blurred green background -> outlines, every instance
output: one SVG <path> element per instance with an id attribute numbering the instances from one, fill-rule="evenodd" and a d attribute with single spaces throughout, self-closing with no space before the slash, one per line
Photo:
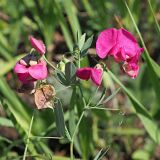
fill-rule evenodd
<path id="1" fill-rule="evenodd" d="M 91 58 L 97 58 L 95 54 L 95 43 L 99 32 L 106 28 L 113 27 L 118 28 L 123 27 L 133 33 L 142 47 L 142 41 L 141 41 L 125 4 L 123 0 L 22 0 L 0 0 L 0 103 L 0 159 L 5 160 L 21 159 L 24 151 L 26 138 L 34 106 L 33 96 L 17 93 L 17 89 L 20 85 L 18 80 L 12 70 L 16 62 L 25 53 L 29 52 L 31 47 L 28 41 L 28 36 L 32 35 L 43 40 L 47 48 L 47 58 L 55 64 L 59 62 L 64 52 L 72 51 L 73 45 L 77 39 L 77 31 L 79 35 L 86 33 L 88 37 L 94 34 L 94 40 L 88 55 L 88 60 L 83 64 L 88 64 L 94 67 L 95 61 Z M 122 88 L 115 97 L 104 105 L 109 108 L 120 108 L 120 112 L 110 111 L 94 111 L 88 113 L 80 127 L 80 135 L 77 136 L 74 152 L 77 158 L 88 159 L 93 159 L 101 148 L 109 149 L 103 160 L 156 160 L 160 159 L 160 150 L 159 141 L 152 140 L 152 132 L 151 139 L 133 108 L 136 104 L 130 102 Z M 160 20 L 160 0 L 126 0 L 135 22 L 139 29 L 150 55 L 155 62 L 157 70 L 157 79 L 154 83 L 159 83 L 160 73 L 158 64 L 160 64 L 160 32 L 158 24 Z M 141 62 L 141 68 L 140 73 L 137 79 L 133 80 L 123 74 L 118 65 L 115 64 L 111 58 L 107 63 L 113 72 L 137 99 L 147 110 L 153 119 L 153 123 L 156 123 L 159 127 L 160 113 L 160 105 L 158 97 L 152 81 L 153 77 L 144 56 Z M 35 155 L 40 156 L 39 159 L 52 159 L 67 160 L 69 156 L 69 142 L 64 140 L 44 139 L 35 139 L 30 141 L 29 149 L 30 155 Z M 54 114 L 48 109 L 41 111 L 35 111 L 35 117 L 32 132 L 33 135 L 42 136 L 56 136 L 57 133 L 54 121 Z M 69 120 L 69 109 L 72 90 L 68 89 L 58 93 L 58 97 L 63 98 L 64 115 L 67 125 Z M 106 73 L 103 80 L 104 87 L 107 88 L 107 96 L 114 92 L 120 86 L 115 83 L 110 75 Z M 84 87 L 86 100 L 97 90 L 88 82 Z M 49 82 L 54 85 L 57 90 L 64 87 L 54 81 L 54 71 L 50 71 Z M 96 97 L 99 98 L 103 90 L 99 90 Z"/>

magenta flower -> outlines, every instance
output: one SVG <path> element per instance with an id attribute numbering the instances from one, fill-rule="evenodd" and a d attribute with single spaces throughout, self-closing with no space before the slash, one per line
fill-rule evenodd
<path id="1" fill-rule="evenodd" d="M 138 59 L 144 50 L 143 48 L 140 48 L 136 40 L 131 33 L 124 29 L 120 29 L 118 30 L 114 28 L 110 28 L 112 29 L 107 29 L 101 32 L 97 40 L 96 45 L 96 49 L 97 53 L 100 58 L 104 58 L 108 55 L 109 55 L 113 56 L 116 61 L 125 61 L 134 58 Z"/>
<path id="2" fill-rule="evenodd" d="M 27 65 L 23 63 L 20 62 L 22 61 L 17 62 L 14 68 L 14 71 L 17 75 L 20 81 L 24 84 L 31 83 L 29 82 L 40 80 L 46 79 L 46 78 L 48 74 L 48 73 L 45 61 L 41 60 L 39 60 L 39 62 L 37 64 L 33 65 Z"/>
<path id="3" fill-rule="evenodd" d="M 132 63 L 124 62 L 123 67 L 122 65 L 124 72 L 125 70 L 125 73 L 133 79 L 137 77 L 139 72 L 139 65 L 136 63 Z"/>
<path id="4" fill-rule="evenodd" d="M 46 50 L 46 48 L 43 42 L 42 41 L 37 39 L 32 36 L 29 36 L 29 40 L 33 48 L 37 50 L 36 51 L 40 53 L 41 55 L 45 54 Z"/>
<path id="5" fill-rule="evenodd" d="M 93 83 L 99 86 L 101 84 L 103 71 L 101 70 L 103 69 L 95 68 L 86 67 L 78 69 L 77 68 L 76 75 L 77 77 L 83 80 L 87 80 L 91 79 Z"/>
<path id="6" fill-rule="evenodd" d="M 144 49 L 139 47 L 138 43 L 134 37 L 131 33 L 124 29 L 120 29 L 110 28 L 111 29 L 107 29 L 101 32 L 97 40 L 96 45 L 96 50 L 99 57 L 103 59 L 104 58 L 109 55 L 114 57 L 115 61 L 118 62 L 124 62 L 123 68 L 124 70 L 129 76 L 133 78 L 137 77 L 139 70 L 138 61 L 142 52 L 144 51 Z"/>

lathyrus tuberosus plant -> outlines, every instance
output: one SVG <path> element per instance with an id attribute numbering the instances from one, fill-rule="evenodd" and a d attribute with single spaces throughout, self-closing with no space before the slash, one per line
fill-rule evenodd
<path id="1" fill-rule="evenodd" d="M 73 58 L 73 62 L 65 58 L 56 66 L 55 66 L 45 58 L 46 49 L 44 44 L 42 41 L 30 36 L 29 39 L 32 46 L 31 52 L 17 62 L 14 68 L 14 72 L 16 73 L 18 78 L 22 84 L 20 91 L 28 91 L 32 94 L 34 94 L 35 102 L 37 109 L 54 108 L 55 113 L 55 117 L 57 129 L 61 137 L 66 137 L 70 142 L 70 147 L 71 159 L 74 159 L 73 148 L 74 141 L 80 124 L 84 116 L 84 113 L 89 109 L 99 109 L 98 107 L 105 110 L 107 108 L 100 107 L 99 103 L 102 99 L 98 102 L 96 106 L 90 106 L 91 102 L 90 101 L 87 103 L 83 93 L 81 80 L 87 80 L 85 81 L 91 80 L 94 85 L 99 87 L 103 87 L 102 80 L 103 82 L 103 73 L 106 69 L 107 63 L 105 59 L 108 56 L 112 56 L 116 63 L 122 64 L 122 69 L 127 75 L 133 79 L 137 77 L 140 69 L 139 64 L 139 60 L 142 53 L 144 49 L 140 48 L 136 40 L 132 34 L 126 30 L 122 28 L 120 29 L 110 28 L 105 30 L 100 33 L 96 42 L 96 50 L 97 54 L 101 60 L 95 67 L 86 66 L 81 68 L 81 62 L 84 57 L 87 56 L 88 50 L 90 48 L 93 38 L 92 36 L 85 41 L 86 34 L 82 35 L 79 41 L 75 46 L 71 55 Z M 71 86 L 73 89 L 75 94 L 81 94 L 79 95 L 83 100 L 82 109 L 79 113 L 78 120 L 74 129 L 72 133 L 68 128 L 64 121 L 61 99 L 55 98 L 56 92 L 53 85 L 47 83 L 48 72 L 47 67 L 47 63 L 55 72 L 55 77 L 62 85 L 67 86 Z M 75 89 L 78 88 L 79 92 Z"/>

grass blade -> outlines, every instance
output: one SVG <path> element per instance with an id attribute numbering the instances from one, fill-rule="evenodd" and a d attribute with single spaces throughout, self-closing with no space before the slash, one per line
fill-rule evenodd
<path id="1" fill-rule="evenodd" d="M 160 132 L 157 125 L 156 124 L 153 120 L 151 116 L 147 110 L 146 109 L 134 95 L 126 88 L 112 72 L 108 70 L 109 75 L 111 76 L 113 80 L 119 84 L 128 96 L 133 105 L 134 109 L 135 109 L 136 113 L 142 122 L 146 130 L 150 136 L 155 142 L 159 144 L 160 143 L 159 139 L 160 141 Z"/>

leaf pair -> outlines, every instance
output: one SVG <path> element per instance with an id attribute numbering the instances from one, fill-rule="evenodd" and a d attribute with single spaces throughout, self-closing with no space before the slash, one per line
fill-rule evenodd
<path id="1" fill-rule="evenodd" d="M 74 64 L 75 63 L 69 62 L 67 64 L 66 62 L 65 69 L 65 73 L 58 71 L 56 72 L 56 76 L 60 83 L 66 86 L 68 86 L 74 84 L 76 80 L 76 68 Z"/>
<path id="2" fill-rule="evenodd" d="M 78 47 L 80 51 L 80 56 L 83 57 L 88 53 L 88 50 L 91 46 L 93 39 L 93 35 L 91 36 L 86 40 L 86 33 L 84 33 L 79 40 L 78 45 Z"/>

